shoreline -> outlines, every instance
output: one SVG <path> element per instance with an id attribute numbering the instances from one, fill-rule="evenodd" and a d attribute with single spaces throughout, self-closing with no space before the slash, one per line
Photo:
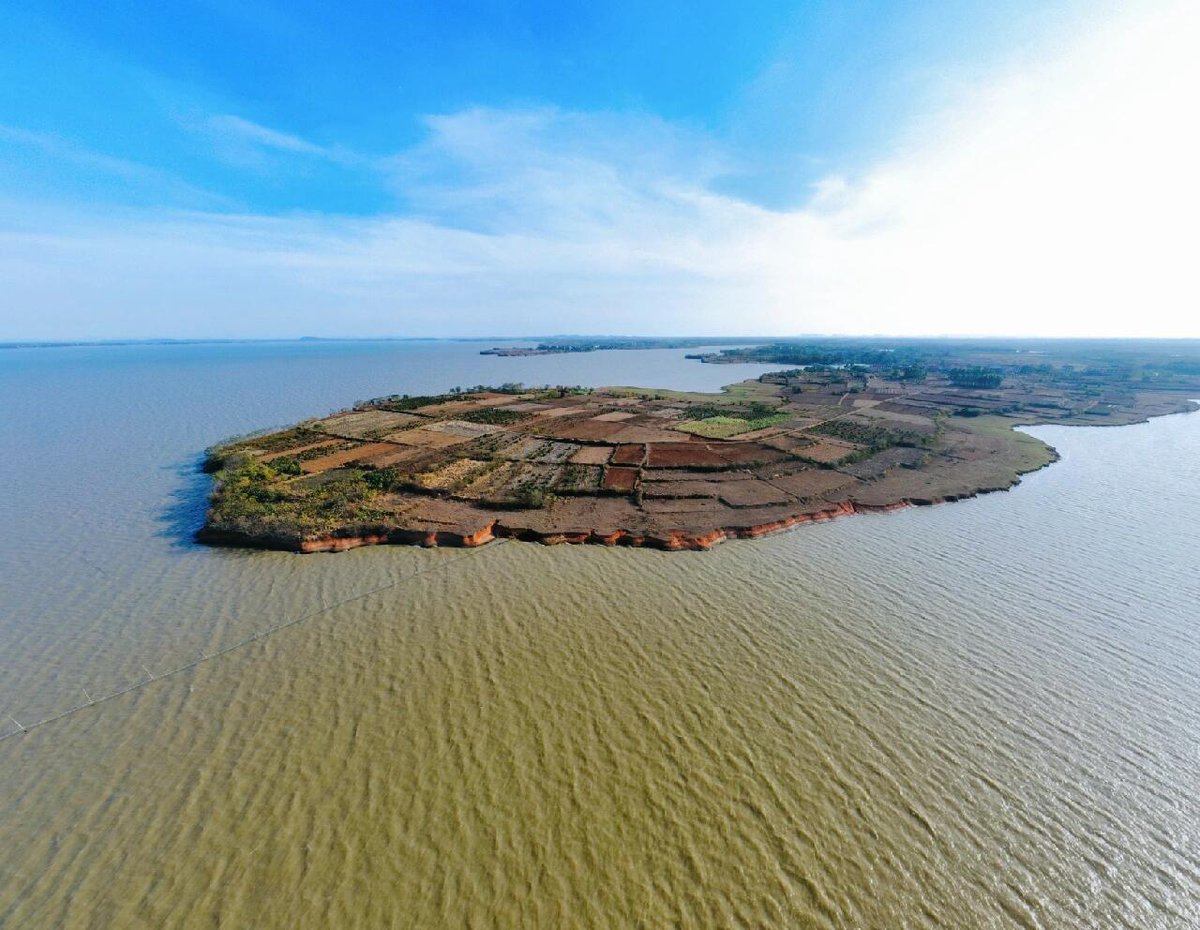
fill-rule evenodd
<path id="1" fill-rule="evenodd" d="M 1060 460 L 1057 450 L 1024 428 L 1050 425 L 1117 426 L 1199 409 L 1191 391 L 1170 390 L 1101 394 L 1039 375 L 1027 381 L 994 375 L 990 388 L 966 387 L 941 374 L 910 381 L 861 371 L 792 369 L 729 385 L 719 395 L 636 388 L 474 388 L 427 396 L 391 395 L 281 430 L 230 441 L 211 450 L 204 467 L 216 480 L 205 524 L 193 537 L 202 544 L 308 553 L 339 551 L 371 545 L 474 548 L 496 539 L 653 548 L 668 551 L 705 551 L 728 539 L 754 539 L 810 523 L 963 500 L 1015 487 L 1023 476 Z"/>
<path id="2" fill-rule="evenodd" d="M 885 503 L 866 503 L 847 500 L 758 524 L 717 527 L 707 532 L 697 533 L 682 529 L 656 533 L 619 529 L 612 531 L 541 531 L 504 522 L 497 518 L 472 532 L 459 532 L 443 529 L 375 528 L 371 531 L 344 534 L 334 533 L 293 541 L 228 531 L 205 526 L 195 533 L 196 541 L 205 545 L 307 554 L 341 552 L 369 546 L 390 545 L 418 546 L 424 548 L 477 548 L 497 540 L 510 539 L 546 545 L 596 545 L 654 549 L 667 552 L 706 551 L 725 541 L 758 539 L 811 524 L 824 523 L 850 516 L 891 514 L 912 508 L 930 507 L 973 499 L 985 495 L 1010 491 L 1018 485 L 1024 476 L 1047 468 L 1061 460 L 1061 456 L 1054 447 L 1047 446 L 1049 461 L 1018 473 L 1017 480 L 1005 486 L 981 487 L 970 492 L 926 498 L 907 498 Z"/>

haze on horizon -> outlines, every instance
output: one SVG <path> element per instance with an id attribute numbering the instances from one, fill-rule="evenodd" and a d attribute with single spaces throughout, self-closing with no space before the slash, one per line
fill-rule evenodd
<path id="1" fill-rule="evenodd" d="M 0 9 L 0 341 L 123 338 L 457 336 L 577 332 L 646 335 L 844 334 L 1200 337 L 1200 292 L 1191 245 L 1200 204 L 1200 137 L 1193 118 L 1200 7 L 1180 0 L 1009 2 L 728 3 L 699 12 L 688 5 L 470 4 L 448 11 L 406 2 L 385 10 L 350 2 L 331 14 L 319 3 L 172 2 L 159 5 L 41 3 Z"/>

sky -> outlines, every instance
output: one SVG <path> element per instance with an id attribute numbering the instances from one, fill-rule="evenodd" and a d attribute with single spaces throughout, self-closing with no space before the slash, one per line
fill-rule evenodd
<path id="1" fill-rule="evenodd" d="M 846 0 L 706 2 L 257 2 L 246 0 L 80 3 L 0 3 L 0 340 L 430 336 L 859 334 L 1200 337 L 1200 262 L 1196 258 L 1200 149 L 1194 99 L 1200 83 L 1200 5 L 1191 0 L 1006 0 Z"/>

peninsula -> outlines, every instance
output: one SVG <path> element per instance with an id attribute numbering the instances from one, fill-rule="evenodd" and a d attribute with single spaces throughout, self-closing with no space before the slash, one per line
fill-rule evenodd
<path id="1" fill-rule="evenodd" d="M 232 441 L 211 449 L 205 467 L 216 477 L 210 510 L 198 537 L 202 542 L 312 552 L 383 543 L 476 546 L 502 536 L 534 541 L 639 545 L 668 549 L 706 549 L 726 538 L 755 537 L 811 521 L 959 499 L 1011 487 L 1026 473 L 1056 460 L 1054 449 L 1013 426 L 1050 423 L 1118 425 L 1197 408 L 1200 372 L 1162 364 L 1092 368 L 1044 358 L 941 357 L 931 366 L 910 353 L 847 363 L 814 362 L 733 384 L 718 395 L 619 387 L 479 387 L 431 396 L 388 396 L 283 430 Z M 789 347 L 748 352 L 756 360 L 811 357 Z"/>

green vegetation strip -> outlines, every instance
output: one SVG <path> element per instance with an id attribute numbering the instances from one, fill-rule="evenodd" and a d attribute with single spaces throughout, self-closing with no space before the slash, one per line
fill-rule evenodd
<path id="1" fill-rule="evenodd" d="M 791 418 L 786 414 L 775 414 L 767 416 L 750 419 L 720 415 L 681 423 L 676 428 L 681 431 L 707 438 L 723 439 L 777 425 Z"/>

